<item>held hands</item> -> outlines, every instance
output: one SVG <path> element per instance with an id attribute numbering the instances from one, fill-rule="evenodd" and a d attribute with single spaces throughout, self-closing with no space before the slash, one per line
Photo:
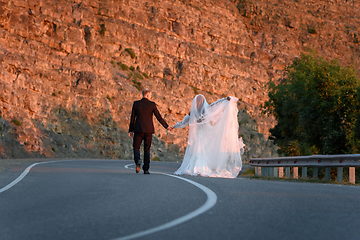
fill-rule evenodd
<path id="1" fill-rule="evenodd" d="M 166 129 L 169 131 L 173 130 L 175 128 L 172 126 L 170 126 Z"/>
<path id="2" fill-rule="evenodd" d="M 129 137 L 132 138 L 133 138 L 134 133 L 133 132 L 129 132 Z"/>

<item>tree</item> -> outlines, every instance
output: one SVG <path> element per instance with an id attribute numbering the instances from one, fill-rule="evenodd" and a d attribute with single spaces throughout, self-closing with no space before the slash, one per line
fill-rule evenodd
<path id="1" fill-rule="evenodd" d="M 271 137 L 279 147 L 279 153 L 289 156 L 319 154 L 334 154 L 357 153 L 360 149 L 360 81 L 357 77 L 354 69 L 350 67 L 341 67 L 336 60 L 329 62 L 314 53 L 303 54 L 286 67 L 284 76 L 279 80 L 279 84 L 275 84 L 271 79 L 268 84 L 268 91 L 269 100 L 265 102 L 264 107 L 266 112 L 274 115 L 277 121 L 277 125 L 271 130 Z"/>

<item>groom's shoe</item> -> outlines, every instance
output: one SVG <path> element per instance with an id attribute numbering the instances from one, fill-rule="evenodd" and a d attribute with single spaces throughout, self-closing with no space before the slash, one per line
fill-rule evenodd
<path id="1" fill-rule="evenodd" d="M 139 173 L 141 169 L 141 168 L 140 164 L 136 164 L 136 173 Z"/>
<path id="2" fill-rule="evenodd" d="M 150 174 L 150 172 L 148 171 L 144 171 L 144 174 Z"/>

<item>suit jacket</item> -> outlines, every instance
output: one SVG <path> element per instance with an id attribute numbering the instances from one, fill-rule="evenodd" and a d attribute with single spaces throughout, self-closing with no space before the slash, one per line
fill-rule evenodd
<path id="1" fill-rule="evenodd" d="M 157 108 L 155 103 L 151 101 L 146 98 L 142 98 L 142 99 L 133 103 L 132 111 L 131 116 L 129 128 L 129 132 L 140 133 L 154 133 L 153 116 L 154 115 L 161 124 L 166 128 L 169 126 L 161 116 Z"/>

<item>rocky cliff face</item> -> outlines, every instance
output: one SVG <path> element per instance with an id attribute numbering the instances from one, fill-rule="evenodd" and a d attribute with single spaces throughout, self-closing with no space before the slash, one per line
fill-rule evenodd
<path id="1" fill-rule="evenodd" d="M 39 156 L 56 157 L 97 157 L 132 158 L 131 140 L 126 136 L 132 103 L 141 97 L 141 88 L 146 87 L 153 89 L 154 99 L 167 122 L 173 124 L 182 119 L 189 111 L 192 98 L 198 93 L 203 94 L 210 103 L 224 96 L 235 96 L 239 98 L 239 109 L 245 109 L 256 122 L 251 131 L 268 135 L 268 129 L 274 125 L 274 119 L 261 115 L 260 106 L 266 99 L 265 85 L 269 78 L 277 79 L 282 75 L 284 66 L 301 53 L 311 48 L 328 59 L 338 58 L 342 65 L 355 64 L 359 71 L 360 51 L 360 5 L 359 1 L 321 0 L 317 1 L 305 0 L 287 1 L 283 0 L 257 1 L 235 0 L 201 1 L 179 0 L 167 1 L 145 0 L 132 1 L 90 0 L 30 0 L 0 0 L 0 98 L 1 124 L 0 158 Z M 168 133 L 156 122 L 156 132 L 152 153 L 157 159 L 180 160 L 186 144 L 187 131 L 183 129 Z M 251 156 L 270 156 L 272 151 L 267 151 L 255 144 Z"/>

